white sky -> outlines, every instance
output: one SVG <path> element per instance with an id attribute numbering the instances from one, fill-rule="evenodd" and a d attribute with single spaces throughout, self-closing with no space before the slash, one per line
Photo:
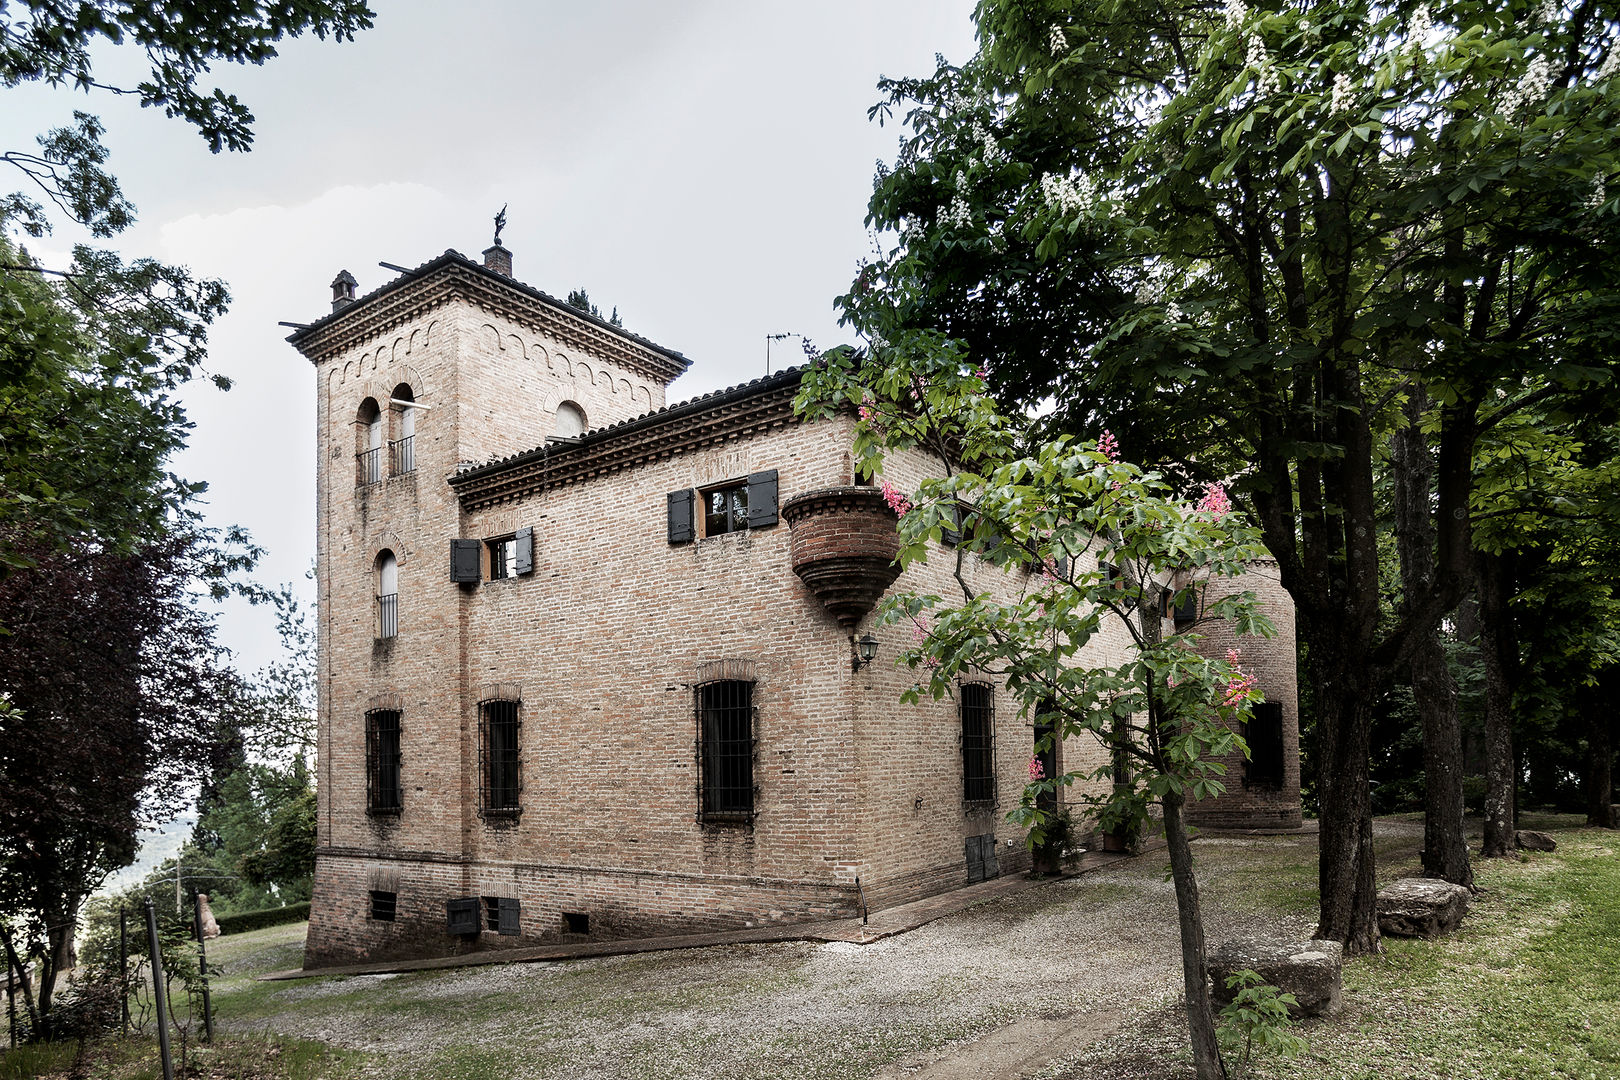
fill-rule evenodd
<path id="1" fill-rule="evenodd" d="M 694 368 L 671 387 L 671 402 L 763 375 L 765 334 L 795 330 L 825 347 L 848 339 L 831 309 L 869 245 L 863 223 L 875 159 L 893 160 L 900 131 L 866 121 L 879 75 L 927 75 L 937 52 L 958 63 L 972 54 L 971 0 L 666 1 L 373 0 L 378 25 L 348 44 L 299 39 L 263 68 L 220 68 L 213 83 L 237 93 L 257 117 L 255 151 L 213 156 L 191 127 L 125 101 L 29 86 L 5 91 L 0 146 L 31 149 L 33 136 L 85 109 L 107 123 L 112 167 L 141 218 L 116 244 L 129 257 L 152 256 L 229 282 L 235 302 L 211 335 L 211 368 L 237 381 L 231 393 L 195 386 L 186 397 L 196 429 L 178 472 L 207 482 L 210 520 L 245 525 L 268 552 L 258 575 L 264 582 L 302 581 L 314 555 L 313 376 L 276 321 L 310 321 L 329 311 L 329 281 L 347 267 L 367 293 L 393 276 L 377 260 L 413 267 L 452 247 L 475 259 L 490 242 L 494 212 L 510 203 L 503 243 L 514 252 L 514 276 L 559 297 L 582 285 L 605 313 L 616 305 L 627 328 L 688 355 Z M 270 615 L 231 606 L 222 619 L 223 638 L 249 671 L 275 655 Z M 140 77 L 139 56 L 107 55 L 97 76 L 130 85 Z M 81 236 L 66 228 L 29 248 L 53 266 Z M 797 341 L 773 346 L 774 366 L 799 360 Z"/>

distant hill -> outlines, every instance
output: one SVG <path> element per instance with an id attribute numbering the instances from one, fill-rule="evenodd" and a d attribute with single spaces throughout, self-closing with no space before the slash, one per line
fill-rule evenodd
<path id="1" fill-rule="evenodd" d="M 140 882 L 152 870 L 177 854 L 194 829 L 197 818 L 195 812 L 187 812 L 149 831 L 141 842 L 135 862 L 111 875 L 96 893 L 101 894 L 116 892 Z"/>

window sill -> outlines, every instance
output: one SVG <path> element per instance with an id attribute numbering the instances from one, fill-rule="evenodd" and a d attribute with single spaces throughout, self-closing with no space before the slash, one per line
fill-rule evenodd
<path id="1" fill-rule="evenodd" d="M 366 813 L 368 817 L 375 818 L 398 818 L 402 812 L 402 808 L 398 807 L 390 808 L 372 808 L 368 807 Z"/>
<path id="2" fill-rule="evenodd" d="M 726 813 L 714 812 L 699 814 L 697 821 L 702 825 L 707 827 L 728 828 L 752 828 L 757 814 L 750 812 Z"/>

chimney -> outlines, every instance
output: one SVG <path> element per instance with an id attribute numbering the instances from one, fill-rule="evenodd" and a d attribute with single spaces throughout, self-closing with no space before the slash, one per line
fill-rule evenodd
<path id="1" fill-rule="evenodd" d="M 348 270 L 342 270 L 334 279 L 331 284 L 332 292 L 332 311 L 336 313 L 355 302 L 355 292 L 358 282 Z"/>
<path id="2" fill-rule="evenodd" d="M 494 245 L 484 250 L 483 255 L 483 266 L 511 278 L 513 271 L 512 252 L 497 241 Z"/>

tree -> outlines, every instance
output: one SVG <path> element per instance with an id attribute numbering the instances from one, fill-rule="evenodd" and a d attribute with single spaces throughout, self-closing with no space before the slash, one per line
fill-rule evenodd
<path id="1" fill-rule="evenodd" d="M 586 290 L 582 287 L 570 291 L 566 299 L 568 305 L 599 319 L 603 318 L 601 311 L 590 299 Z M 607 320 L 610 325 L 622 328 L 623 323 L 615 306 Z"/>
<path id="2" fill-rule="evenodd" d="M 6 612 L 10 632 L 0 636 L 0 682 L 9 706 L 0 716 L 0 911 L 9 917 L 8 950 L 21 930 L 23 949 L 42 961 L 34 1030 L 48 1035 L 51 998 L 57 975 L 71 966 L 75 922 L 84 900 L 110 872 L 133 859 L 140 819 L 169 817 L 188 801 L 220 711 L 229 711 L 239 688 L 213 638 L 212 620 L 196 607 L 193 583 L 219 573 L 217 540 L 199 533 L 176 533 L 132 555 L 114 555 L 85 540 L 73 543 L 66 551 L 20 547 L 34 565 L 0 582 L 0 609 Z"/>
<path id="3" fill-rule="evenodd" d="M 1341 2 L 1296 6 L 1124 5 L 1106 0 L 986 0 L 977 10 L 981 49 L 966 66 L 941 65 L 931 78 L 886 81 L 880 119 L 902 110 L 909 132 L 895 165 L 878 173 L 868 219 L 901 239 L 862 271 L 841 303 L 846 319 L 876 341 L 925 326 L 962 341 L 1011 404 L 1050 401 L 1049 430 L 1117 429 L 1127 452 L 1182 479 L 1231 480 L 1237 498 L 1252 509 L 1298 611 L 1315 722 L 1321 828 L 1320 934 L 1361 953 L 1378 947 L 1368 770 L 1372 705 L 1472 583 L 1469 506 L 1478 433 L 1548 398 L 1606 378 L 1615 358 L 1617 214 L 1604 185 L 1617 168 L 1615 23 L 1602 5 L 1457 2 L 1435 7 Z M 1381 620 L 1378 473 L 1408 399 L 1423 393 L 1422 425 L 1435 454 L 1432 496 L 1433 561 L 1389 620 Z"/>
<path id="4" fill-rule="evenodd" d="M 1030 783 L 1010 820 L 1029 829 L 1032 848 L 1056 825 L 1046 799 L 1078 779 L 1096 781 L 1080 798 L 1095 807 L 1104 828 L 1134 834 L 1146 823 L 1150 805 L 1161 806 L 1180 921 L 1186 1007 L 1199 1078 L 1225 1076 L 1215 1035 L 1198 889 L 1183 808 L 1187 802 L 1223 791 L 1217 757 L 1242 743 L 1233 729 L 1259 695 L 1234 663 L 1200 656 L 1189 633 L 1162 634 L 1167 602 L 1192 596 L 1211 580 L 1235 575 L 1264 553 L 1253 530 L 1231 511 L 1220 488 L 1212 488 L 1197 508 L 1174 498 L 1160 476 L 1114 460 L 1108 441 L 1091 451 L 1063 437 L 1017 453 L 1018 431 L 984 398 L 981 378 L 965 370 L 960 350 L 931 332 L 911 332 L 883 345 L 871 358 L 835 350 L 808 371 L 797 405 L 803 415 L 818 417 L 845 408 L 860 410 L 854 450 L 863 474 L 881 476 L 886 456 L 928 456 L 934 475 L 906 494 L 883 481 L 885 495 L 899 515 L 900 564 L 925 561 L 946 528 L 957 534 L 954 575 L 959 597 L 900 592 L 883 600 L 881 618 L 914 626 L 917 644 L 902 657 L 920 677 L 902 700 L 941 699 L 966 675 L 1001 677 L 1022 714 L 1051 731 L 1045 742 L 1090 736 L 1107 748 L 1109 761 L 1090 775 L 1039 776 L 1040 757 L 1031 759 Z M 972 586 L 964 565 L 975 556 L 1027 577 L 1017 598 L 1005 601 Z M 1239 633 L 1271 632 L 1247 593 L 1207 603 L 1205 617 L 1235 619 Z M 1098 665 L 1086 646 L 1107 626 L 1124 629 L 1132 644 L 1122 663 Z"/>
<path id="5" fill-rule="evenodd" d="M 127 553 L 152 539 L 196 488 L 168 477 L 159 464 L 184 438 L 187 422 L 171 391 L 205 369 L 207 327 L 226 309 L 226 286 L 144 258 L 126 263 L 113 253 L 76 244 L 71 266 L 43 267 L 10 243 L 6 235 L 44 236 L 58 218 L 76 223 L 98 238 L 111 237 L 134 223 L 134 209 L 109 170 L 100 120 L 76 111 L 73 123 L 39 135 L 37 151 L 0 151 L 0 161 L 19 169 L 27 187 L 0 197 L 0 517 L 28 522 L 0 540 L 0 575 L 19 565 L 18 545 L 43 537 L 58 551 L 73 537 L 93 533 L 101 544 Z M 234 95 L 197 85 L 216 61 L 259 64 L 276 55 L 276 41 L 306 32 L 343 39 L 370 25 L 371 13 L 361 0 L 296 0 L 268 5 L 233 3 L 188 6 L 182 19 L 172 7 L 93 0 L 23 0 L 0 11 L 0 86 L 36 82 L 134 98 L 194 125 L 215 151 L 250 149 L 252 114 Z M 108 45 L 141 50 L 149 76 L 130 88 L 99 80 L 91 61 L 106 57 Z"/>

